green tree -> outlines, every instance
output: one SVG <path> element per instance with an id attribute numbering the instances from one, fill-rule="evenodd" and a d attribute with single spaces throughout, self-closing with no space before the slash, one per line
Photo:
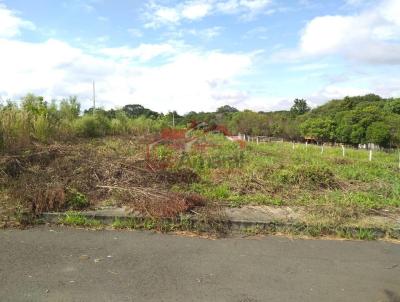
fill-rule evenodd
<path id="1" fill-rule="evenodd" d="M 295 99 L 294 102 L 293 106 L 291 107 L 290 112 L 294 115 L 302 115 L 306 113 L 311 110 L 306 101 L 307 100 L 301 99 Z"/>
<path id="2" fill-rule="evenodd" d="M 238 133 L 238 132 L 246 134 L 255 135 L 264 135 L 267 128 L 267 118 L 265 115 L 255 112 L 248 110 L 242 112 L 238 112 L 234 113 L 232 118 L 229 122 L 229 127 L 232 133 Z"/>
<path id="3" fill-rule="evenodd" d="M 42 96 L 34 96 L 36 95 L 30 93 L 25 96 L 22 100 L 22 108 L 26 111 L 35 115 L 43 115 L 47 113 L 47 104 Z"/>
<path id="4" fill-rule="evenodd" d="M 385 105 L 384 109 L 388 112 L 398 114 L 400 114 L 400 99 L 391 99 L 393 100 L 388 100 L 386 104 Z"/>
<path id="5" fill-rule="evenodd" d="M 225 106 L 220 107 L 217 109 L 217 113 L 234 113 L 240 111 L 234 107 L 227 105 L 223 105 Z"/>
<path id="6" fill-rule="evenodd" d="M 373 122 L 367 129 L 366 134 L 366 138 L 367 142 L 376 144 L 382 146 L 388 146 L 390 141 L 390 130 L 388 126 L 383 122 Z"/>
<path id="7" fill-rule="evenodd" d="M 77 96 L 73 96 L 66 99 L 61 100 L 60 105 L 60 113 L 62 118 L 66 118 L 68 120 L 72 120 L 78 117 L 80 113 L 80 104 L 77 100 Z"/>
<path id="8" fill-rule="evenodd" d="M 301 133 L 305 136 L 309 136 L 314 138 L 320 141 L 330 141 L 334 140 L 335 136 L 335 125 L 334 121 L 328 118 L 312 118 L 314 119 L 309 119 L 304 122 L 300 125 Z"/>
<path id="9" fill-rule="evenodd" d="M 136 117 L 143 116 L 148 117 L 157 118 L 160 114 L 156 112 L 146 108 L 141 105 L 137 104 L 132 104 L 128 105 L 125 105 L 122 109 L 126 114 L 129 117 Z"/>

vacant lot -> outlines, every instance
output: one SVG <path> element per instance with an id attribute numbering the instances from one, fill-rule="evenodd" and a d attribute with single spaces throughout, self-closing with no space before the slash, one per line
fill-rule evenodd
<path id="1" fill-rule="evenodd" d="M 1 208 L 3 220 L 17 219 L 25 212 L 38 214 L 44 211 L 92 208 L 98 206 L 111 206 L 126 205 L 134 210 L 153 217 L 171 217 L 195 209 L 199 211 L 224 206 L 236 207 L 248 204 L 300 207 L 306 209 L 308 220 L 323 223 L 348 223 L 370 214 L 389 215 L 398 211 L 400 203 L 400 173 L 397 153 L 374 152 L 370 161 L 368 151 L 346 149 L 344 157 L 341 147 L 320 146 L 288 143 L 242 143 L 232 142 L 219 135 L 194 133 L 192 138 L 160 142 L 152 146 L 153 138 L 108 138 L 82 141 L 69 144 L 38 145 L 33 149 L 18 154 L 2 156 L 0 162 Z"/>

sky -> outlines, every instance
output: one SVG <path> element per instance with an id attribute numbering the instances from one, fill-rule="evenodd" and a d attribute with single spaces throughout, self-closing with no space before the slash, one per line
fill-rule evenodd
<path id="1" fill-rule="evenodd" d="M 236 108 L 267 111 L 289 109 L 295 98 L 304 98 L 314 107 L 335 98 L 373 93 L 386 97 L 400 97 L 400 0 L 195 0 L 58 0 L 0 0 L 0 101 L 20 99 L 29 92 L 44 96 L 47 101 L 76 95 L 85 109 L 91 107 L 92 81 L 96 83 L 96 104 L 107 109 L 121 107 L 127 104 L 140 104 L 155 111 L 164 112 L 175 110 L 182 114 L 192 111 L 211 111 L 223 105 L 230 105 Z"/>

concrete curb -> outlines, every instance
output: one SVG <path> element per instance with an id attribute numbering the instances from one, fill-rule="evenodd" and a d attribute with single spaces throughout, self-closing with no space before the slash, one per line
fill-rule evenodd
<path id="1" fill-rule="evenodd" d="M 288 233 L 298 235 L 306 234 L 314 237 L 318 237 L 326 235 L 338 235 L 340 231 L 355 237 L 360 236 L 361 232 L 369 232 L 373 237 L 373 239 L 387 238 L 400 239 L 400 225 L 395 227 L 388 228 L 372 227 L 363 228 L 351 226 L 335 227 L 330 227 L 314 225 L 308 225 L 302 222 L 296 221 L 262 220 L 264 221 L 253 220 L 229 219 L 221 219 L 217 221 L 209 220 L 203 220 L 196 215 L 185 215 L 180 218 L 174 219 L 167 218 L 155 220 L 160 223 L 182 222 L 184 220 L 192 225 L 195 225 L 200 223 L 204 226 L 210 226 L 210 230 L 213 224 L 217 223 L 227 231 L 233 233 L 237 232 L 250 234 L 255 233 Z M 78 212 L 84 217 L 90 219 L 95 219 L 105 225 L 112 225 L 117 219 L 121 221 L 128 221 L 132 220 L 139 221 L 151 220 L 151 218 L 126 213 L 123 209 L 108 211 L 90 211 Z M 43 213 L 40 218 L 45 222 L 53 224 L 60 223 L 61 219 L 66 217 L 67 213 L 58 212 L 52 213 Z"/>

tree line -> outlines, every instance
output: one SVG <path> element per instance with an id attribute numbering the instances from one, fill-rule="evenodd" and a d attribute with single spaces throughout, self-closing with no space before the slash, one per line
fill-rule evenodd
<path id="1" fill-rule="evenodd" d="M 347 97 L 330 101 L 314 109 L 310 108 L 305 99 L 296 99 L 290 110 L 270 112 L 256 112 L 248 110 L 240 111 L 233 107 L 227 106 L 220 107 L 216 112 L 202 113 L 191 112 L 176 119 L 183 124 L 192 120 L 205 121 L 211 124 L 224 124 L 234 135 L 238 132 L 251 135 L 277 137 L 288 140 L 301 141 L 308 137 L 318 142 L 342 143 L 352 145 L 373 143 L 385 147 L 392 147 L 400 145 L 400 98 L 392 98 L 386 99 L 374 94 L 370 94 L 363 96 Z"/>
<path id="2" fill-rule="evenodd" d="M 29 94 L 18 103 L 10 101 L 0 105 L 0 150 L 5 151 L 16 150 L 28 146 L 36 141 L 46 143 L 57 140 L 69 140 L 79 137 L 99 137 L 107 135 L 144 135 L 159 132 L 162 128 L 171 127 L 174 120 L 174 126 L 184 128 L 199 122 L 206 123 L 211 130 L 217 125 L 226 127 L 233 135 L 240 133 L 256 136 L 267 136 L 299 141 L 310 138 L 320 142 L 344 143 L 354 145 L 372 143 L 385 147 L 400 146 L 400 98 L 392 98 L 386 99 L 374 94 L 332 100 L 312 110 L 304 99 L 295 99 L 291 110 L 270 112 L 257 112 L 249 110 L 241 111 L 229 105 L 222 106 L 214 112 L 190 112 L 180 116 L 176 111 L 163 114 L 149 109 L 137 104 L 126 105 L 118 109 L 105 110 L 101 108 L 95 109 L 91 108 L 82 112 L 81 106 L 76 97 L 71 97 L 57 101 L 46 102 L 43 97 Z"/>

